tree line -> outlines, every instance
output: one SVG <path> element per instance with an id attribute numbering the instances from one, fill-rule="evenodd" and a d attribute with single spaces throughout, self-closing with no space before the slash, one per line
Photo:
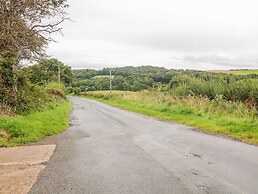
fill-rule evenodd
<path id="1" fill-rule="evenodd" d="M 228 101 L 239 101 L 243 102 L 248 106 L 257 106 L 258 102 L 258 75 L 254 74 L 250 75 L 236 75 L 225 73 L 216 73 L 192 70 L 186 70 L 164 69 L 166 68 L 148 66 L 134 67 L 128 66 L 130 67 L 110 68 L 105 68 L 101 70 L 84 69 L 82 70 L 73 70 L 74 77 L 74 81 L 70 89 L 70 92 L 74 91 L 78 93 L 83 92 L 101 90 L 109 90 L 109 79 L 108 75 L 110 70 L 114 76 L 112 79 L 113 90 L 133 91 L 152 90 L 165 92 L 178 97 L 184 97 L 191 95 L 202 97 L 206 97 L 212 100 L 218 98 L 222 98 Z"/>

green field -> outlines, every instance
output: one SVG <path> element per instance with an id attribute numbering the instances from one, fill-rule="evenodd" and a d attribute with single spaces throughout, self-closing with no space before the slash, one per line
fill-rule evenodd
<path id="1" fill-rule="evenodd" d="M 98 79 L 109 78 L 111 76 L 107 75 L 96 75 L 98 76 L 94 76 L 93 79 Z"/>
<path id="2" fill-rule="evenodd" d="M 71 103 L 66 100 L 60 102 L 56 105 L 49 106 L 45 111 L 41 112 L 36 112 L 28 114 L 29 115 L 10 117 L 0 117 L 0 147 L 4 147 L 15 146 L 35 142 L 47 136 L 53 135 L 61 132 L 65 130 L 68 126 L 69 121 L 70 117 L 71 107 Z"/>
<path id="3" fill-rule="evenodd" d="M 111 96 L 108 91 L 99 91 L 97 92 L 88 92 L 80 96 L 82 97 L 91 98 L 111 105 L 143 114 L 155 117 L 155 118 L 173 121 L 195 127 L 211 133 L 220 134 L 252 144 L 258 144 L 258 130 L 257 109 L 247 109 L 244 104 L 235 102 L 228 102 L 221 99 L 211 101 L 206 98 L 189 97 L 185 98 L 178 98 L 158 92 L 131 92 L 113 91 Z"/>
<path id="4" fill-rule="evenodd" d="M 238 71 L 228 71 L 231 73 L 237 75 L 245 75 L 258 74 L 258 70 L 246 70 L 240 71 L 242 70 Z"/>

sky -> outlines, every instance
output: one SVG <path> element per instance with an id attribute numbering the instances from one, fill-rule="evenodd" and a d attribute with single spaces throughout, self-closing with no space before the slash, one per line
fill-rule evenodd
<path id="1" fill-rule="evenodd" d="M 70 7 L 68 10 L 69 16 L 73 21 L 62 24 L 64 36 L 55 35 L 56 43 L 51 43 L 47 51 L 50 56 L 57 58 L 74 69 L 90 68 L 99 69 L 106 67 L 136 66 L 149 65 L 165 67 L 171 69 L 187 69 L 210 70 L 235 69 L 258 69 L 258 0 L 67 0 Z"/>

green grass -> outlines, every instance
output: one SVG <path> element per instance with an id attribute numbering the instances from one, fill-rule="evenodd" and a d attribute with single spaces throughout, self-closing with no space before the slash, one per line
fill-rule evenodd
<path id="1" fill-rule="evenodd" d="M 16 146 L 29 143 L 38 141 L 42 139 L 47 136 L 57 134 L 64 131 L 68 126 L 69 121 L 70 117 L 71 107 L 71 103 L 66 100 L 59 102 L 59 104 L 53 104 L 46 109 L 45 111 L 41 112 L 36 112 L 28 114 L 29 115 L 10 117 L 0 117 L 0 132 L 1 132 L 9 136 L 8 140 L 0 137 L 0 147 Z"/>
<path id="2" fill-rule="evenodd" d="M 96 75 L 98 76 L 94 76 L 93 79 L 97 79 L 108 78 L 111 76 L 107 75 Z"/>
<path id="3" fill-rule="evenodd" d="M 111 96 L 108 92 L 105 91 L 101 92 L 90 92 L 79 96 L 89 98 L 115 106 L 128 110 L 136 112 L 157 118 L 177 122 L 198 128 L 211 133 L 220 134 L 252 144 L 258 145 L 258 129 L 257 110 L 250 110 L 244 107 L 244 105 L 240 103 L 231 103 L 223 101 L 210 101 L 204 98 L 203 99 L 197 98 L 175 98 L 161 93 L 147 92 L 118 92 L 114 91 Z"/>
<path id="4" fill-rule="evenodd" d="M 229 71 L 229 73 L 237 75 L 247 75 L 254 74 L 258 74 L 258 70 L 242 70 L 244 71 L 240 70 L 238 71 Z"/>

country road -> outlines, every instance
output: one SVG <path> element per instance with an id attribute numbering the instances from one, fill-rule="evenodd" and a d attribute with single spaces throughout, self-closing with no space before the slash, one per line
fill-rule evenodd
<path id="1" fill-rule="evenodd" d="M 44 140 L 39 144 L 57 144 L 57 148 L 47 167 L 43 171 L 29 193 L 80 193 L 103 194 L 151 194 L 158 193 L 163 194 L 211 193 L 248 193 L 253 194 L 258 193 L 258 147 L 246 144 L 218 136 L 206 134 L 187 126 L 158 120 L 138 114 L 112 107 L 108 105 L 91 100 L 74 97 L 69 97 L 73 104 L 73 112 L 71 124 L 67 132 Z"/>

